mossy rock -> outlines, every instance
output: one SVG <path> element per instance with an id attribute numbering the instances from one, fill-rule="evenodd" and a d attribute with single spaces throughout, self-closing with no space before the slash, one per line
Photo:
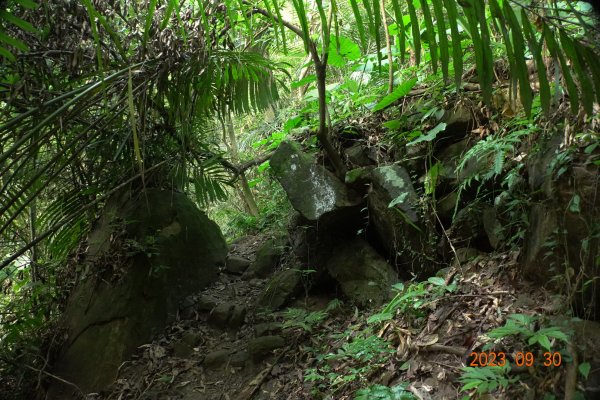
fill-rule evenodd
<path id="1" fill-rule="evenodd" d="M 93 272 L 80 282 L 72 294 L 63 317 L 68 337 L 52 373 L 76 385 L 85 393 L 102 390 L 115 380 L 120 365 L 141 345 L 150 341 L 155 333 L 160 332 L 175 316 L 179 302 L 188 295 L 207 286 L 216 280 L 219 266 L 224 265 L 227 248 L 220 229 L 183 194 L 164 190 L 150 189 L 133 196 L 129 191 L 108 200 L 103 214 L 91 233 L 86 269 Z M 49 399 L 72 399 L 72 388 L 55 384 L 51 389 Z M 118 274 L 101 273 L 101 268 L 106 259 L 123 260 L 117 267 Z M 125 240 L 108 240 L 117 236 L 125 232 Z M 140 246 L 123 247 L 124 243 L 135 243 Z"/>

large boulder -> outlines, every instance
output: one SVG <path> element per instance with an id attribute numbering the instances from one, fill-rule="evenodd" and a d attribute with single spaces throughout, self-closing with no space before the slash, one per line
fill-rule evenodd
<path id="1" fill-rule="evenodd" d="M 73 291 L 65 311 L 63 320 L 66 331 L 66 340 L 52 370 L 53 374 L 76 385 L 85 393 L 100 391 L 117 379 L 119 366 L 141 345 L 150 341 L 154 334 L 162 330 L 175 316 L 180 300 L 216 281 L 219 266 L 224 265 L 227 248 L 219 227 L 194 205 L 184 194 L 165 190 L 150 189 L 134 195 L 128 191 L 112 198 L 107 202 L 103 214 L 89 236 L 89 247 L 84 268 L 87 274 Z M 48 399 L 66 399 L 75 397 L 72 387 L 62 385 L 57 381 L 50 389 Z"/>
<path id="2" fill-rule="evenodd" d="M 276 177 L 286 192 L 293 207 L 305 218 L 310 221 L 316 221 L 325 215 L 344 208 L 357 206 L 361 201 L 360 197 L 351 192 L 335 175 L 316 163 L 314 157 L 302 152 L 298 144 L 284 140 L 270 159 L 270 165 Z"/>
<path id="3" fill-rule="evenodd" d="M 355 240 L 341 244 L 334 249 L 333 254 L 326 265 L 327 272 L 338 282 L 343 293 L 358 305 L 364 306 L 372 304 L 379 305 L 388 299 L 393 284 L 397 282 L 397 275 L 392 267 L 366 242 L 360 239 Z"/>
<path id="4" fill-rule="evenodd" d="M 542 143 L 542 151 L 531 159 L 527 165 L 530 187 L 537 190 L 535 201 L 530 209 L 528 220 L 529 224 L 525 237 L 525 247 L 522 259 L 525 275 L 543 284 L 553 281 L 555 285 L 570 285 L 559 288 L 573 293 L 574 309 L 580 316 L 600 320 L 600 289 L 597 282 L 600 271 L 600 224 L 600 210 L 597 191 L 600 184 L 600 168 L 592 162 L 597 155 L 574 154 L 570 165 L 560 165 L 559 139 L 556 135 L 546 143 Z M 552 279 L 567 276 L 571 279 Z"/>
<path id="5" fill-rule="evenodd" d="M 430 232 L 419 216 L 418 211 L 419 200 L 409 175 L 405 168 L 399 165 L 389 165 L 375 168 L 372 173 L 372 187 L 368 197 L 369 227 L 373 229 L 378 242 L 382 244 L 389 258 L 405 272 L 409 272 L 421 276 L 427 276 L 433 272 L 433 265 L 436 237 L 434 231 Z"/>

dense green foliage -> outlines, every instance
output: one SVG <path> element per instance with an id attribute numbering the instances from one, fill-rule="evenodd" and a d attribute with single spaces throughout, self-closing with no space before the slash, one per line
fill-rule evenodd
<path id="1" fill-rule="evenodd" d="M 0 284 L 0 339 L 10 351 L 25 338 L 39 337 L 42 328 L 56 316 L 63 291 L 76 274 L 70 261 L 106 199 L 125 187 L 163 187 L 186 192 L 195 198 L 198 205 L 226 224 L 230 236 L 283 223 L 287 209 L 281 191 L 269 177 L 266 156 L 286 137 L 295 132 L 305 139 L 307 146 L 321 146 L 338 174 L 343 175 L 343 164 L 331 138 L 332 131 L 353 132 L 349 118 L 385 112 L 412 92 L 425 91 L 436 101 L 467 91 L 481 91 L 483 102 L 490 110 L 520 114 L 512 126 L 473 147 L 458 168 L 463 168 L 470 158 L 490 157 L 490 169 L 467 177 L 463 186 L 496 178 L 519 140 L 537 131 L 535 122 L 556 112 L 567 98 L 572 115 L 584 120 L 592 116 L 600 98 L 600 69 L 595 22 L 588 3 L 567 1 L 454 0 L 324 1 L 169 0 L 53 1 L 0 0 Z M 444 127 L 440 125 L 398 133 L 409 117 L 398 114 L 384 124 L 389 133 L 383 140 L 415 144 L 431 142 Z M 260 215 L 253 215 L 241 206 L 232 214 L 231 208 L 214 206 L 241 191 L 241 198 L 250 201 L 237 181 L 247 175 Z M 375 355 L 389 351 L 375 336 L 364 337 Z M 432 102 L 419 108 L 421 123 L 440 111 Z M 226 121 L 233 116 L 237 144 L 226 137 Z M 359 358 L 354 348 L 346 348 L 337 358 Z M 315 379 L 334 384 L 337 377 L 322 378 L 315 370 Z M 401 296 L 388 307 L 404 307 Z M 504 105 L 495 104 L 496 97 L 506 97 Z M 427 194 L 436 194 L 433 182 Z M 369 371 L 357 371 L 360 380 Z M 428 178 L 435 182 L 435 168 Z M 382 321 L 393 311 L 384 311 Z M 520 227 L 510 234 L 518 237 Z"/>

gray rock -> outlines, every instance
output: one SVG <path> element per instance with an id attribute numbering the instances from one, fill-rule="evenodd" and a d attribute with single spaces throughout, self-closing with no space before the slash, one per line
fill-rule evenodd
<path id="1" fill-rule="evenodd" d="M 235 274 L 241 274 L 245 272 L 251 263 L 249 259 L 233 255 L 227 256 L 225 267 L 228 272 Z"/>
<path id="2" fill-rule="evenodd" d="M 365 183 L 371 181 L 372 177 L 371 174 L 374 169 L 373 165 L 364 167 L 357 168 L 350 170 L 346 173 L 345 179 L 345 183 L 349 184 L 360 183 Z"/>
<path id="3" fill-rule="evenodd" d="M 194 350 L 192 346 L 191 346 L 187 343 L 183 341 L 179 341 L 172 344 L 173 352 L 173 353 L 176 357 L 185 359 L 190 357 L 192 353 L 193 355 Z"/>
<path id="4" fill-rule="evenodd" d="M 477 246 L 485 238 L 484 242 L 489 246 L 487 242 L 486 232 L 484 228 L 483 219 L 484 210 L 488 207 L 484 204 L 478 203 L 473 203 L 468 205 L 457 213 L 448 232 L 448 234 L 453 243 L 454 247 L 462 247 Z"/>
<path id="5" fill-rule="evenodd" d="M 282 327 L 282 324 L 278 322 L 265 322 L 267 323 L 262 323 L 255 325 L 254 330 L 255 328 L 255 335 L 256 337 L 265 336 L 269 334 L 281 331 Z"/>
<path id="6" fill-rule="evenodd" d="M 348 160 L 354 165 L 361 167 L 373 164 L 371 160 L 366 153 L 365 150 L 361 144 L 356 144 L 348 148 L 344 149 L 344 152 Z"/>
<path id="7" fill-rule="evenodd" d="M 196 305 L 196 309 L 200 311 L 206 312 L 210 312 L 212 310 L 216 307 L 218 303 L 217 299 L 211 296 L 207 295 L 201 295 L 197 300 Z"/>
<path id="8" fill-rule="evenodd" d="M 102 270 L 95 262 L 101 263 L 108 254 L 115 260 L 115 254 L 122 254 L 123 264 L 118 266 L 121 276 L 104 275 L 83 279 L 73 291 L 63 317 L 68 339 L 59 354 L 52 373 L 78 386 L 84 393 L 95 392 L 104 389 L 116 379 L 119 366 L 135 352 L 141 344 L 147 343 L 170 322 L 177 313 L 179 304 L 185 297 L 206 287 L 216 280 L 219 267 L 224 265 L 227 247 L 219 228 L 183 194 L 171 191 L 150 189 L 136 194 L 125 191 L 110 198 L 104 208 L 102 217 L 95 224 L 89 236 L 88 265 L 81 268 L 96 271 Z M 63 399 L 71 397 L 72 388 L 55 381 L 49 392 L 49 399 Z M 123 228 L 129 241 L 125 242 L 110 239 L 120 236 Z M 124 252 L 124 244 L 130 244 Z"/>
<path id="9" fill-rule="evenodd" d="M 371 304 L 380 304 L 387 300 L 392 286 L 398 279 L 394 270 L 368 243 L 360 239 L 345 243 L 335 248 L 333 255 L 326 265 L 327 272 L 340 284 L 341 289 L 346 296 L 359 305 L 364 306 Z"/>
<path id="10" fill-rule="evenodd" d="M 249 356 L 254 362 L 258 362 L 262 360 L 271 355 L 272 351 L 285 346 L 285 340 L 280 336 L 264 336 L 251 339 L 248 343 L 248 352 Z"/>
<path id="11" fill-rule="evenodd" d="M 500 222 L 497 217 L 496 211 L 494 207 L 486 207 L 483 212 L 482 220 L 484 229 L 486 233 L 488 240 L 490 244 L 494 249 L 498 249 L 502 244 L 505 240 L 501 223 Z"/>
<path id="12" fill-rule="evenodd" d="M 209 323 L 214 326 L 223 329 L 236 329 L 243 325 L 247 310 L 245 306 L 235 304 L 230 302 L 218 305 L 211 313 L 208 320 Z"/>
<path id="13" fill-rule="evenodd" d="M 455 254 L 454 263 L 460 265 L 472 260 L 482 254 L 480 251 L 474 248 L 467 247 L 465 248 L 457 248 Z"/>
<path id="14" fill-rule="evenodd" d="M 272 310 L 278 309 L 291 299 L 291 297 L 298 293 L 301 286 L 301 272 L 293 269 L 288 269 L 277 273 L 273 276 L 266 286 L 264 290 L 260 295 L 257 301 L 257 305 L 260 307 Z"/>
<path id="15" fill-rule="evenodd" d="M 274 174 L 286 192 L 292 206 L 308 220 L 313 221 L 317 220 L 325 214 L 333 212 L 341 208 L 355 206 L 361 202 L 361 198 L 354 194 L 337 178 L 330 172 L 316 163 L 314 157 L 302 152 L 298 144 L 284 140 L 270 159 L 270 165 Z"/>
<path id="16" fill-rule="evenodd" d="M 229 350 L 217 350 L 207 354 L 204 359 L 203 364 L 206 367 L 212 369 L 219 369 L 225 367 L 229 362 L 231 351 Z"/>
<path id="17" fill-rule="evenodd" d="M 436 208 L 436 212 L 437 212 L 440 219 L 445 222 L 449 222 L 452 221 L 456 205 L 458 198 L 458 192 L 454 191 L 437 200 Z"/>
<path id="18" fill-rule="evenodd" d="M 239 351 L 232 354 L 229 361 L 230 361 L 231 366 L 236 367 L 244 367 L 249 360 L 250 356 L 248 352 L 241 350 L 243 351 Z"/>
<path id="19" fill-rule="evenodd" d="M 243 279 L 248 280 L 254 278 L 266 278 L 275 270 L 279 263 L 283 250 L 283 246 L 280 240 L 270 239 L 265 242 L 257 251 L 255 260 L 246 271 L 243 275 Z"/>
<path id="20" fill-rule="evenodd" d="M 432 261 L 435 257 L 437 234 L 433 229 L 428 230 L 417 214 L 418 198 L 407 171 L 399 165 L 392 165 L 377 168 L 373 172 L 373 186 L 368 196 L 369 228 L 374 230 L 380 242 L 387 252 L 386 256 L 402 270 L 407 270 L 420 277 L 430 276 L 434 272 L 434 266 Z M 389 206 L 394 199 L 396 204 L 390 208 Z"/>
<path id="21" fill-rule="evenodd" d="M 388 165 L 374 169 L 372 173 L 373 183 L 391 200 L 398 200 L 395 206 L 403 211 L 406 216 L 414 223 L 418 223 L 418 217 L 416 213 L 416 209 L 418 202 L 418 197 L 415 191 L 411 180 L 406 169 L 398 165 Z"/>

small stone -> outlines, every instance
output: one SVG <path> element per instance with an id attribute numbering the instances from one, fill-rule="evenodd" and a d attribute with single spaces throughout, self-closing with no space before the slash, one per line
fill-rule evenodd
<path id="1" fill-rule="evenodd" d="M 255 325 L 254 330 L 255 328 L 255 335 L 258 337 L 264 336 L 274 332 L 280 331 L 282 327 L 282 324 L 278 322 L 265 322 L 267 323 L 262 323 Z"/>
<path id="2" fill-rule="evenodd" d="M 202 338 L 202 335 L 198 333 L 189 332 L 185 334 L 184 334 L 182 338 L 182 342 L 185 343 L 191 347 L 196 347 L 200 342 Z"/>
<path id="3" fill-rule="evenodd" d="M 219 328 L 226 329 L 236 329 L 243 325 L 245 316 L 247 311 L 245 306 L 239 305 L 232 303 L 224 303 L 217 306 L 211 313 L 208 320 L 210 324 Z"/>
<path id="4" fill-rule="evenodd" d="M 246 363 L 249 359 L 249 355 L 247 351 L 242 350 L 235 353 L 231 355 L 230 362 L 230 364 L 234 367 L 244 367 Z"/>
<path id="5" fill-rule="evenodd" d="M 255 261 L 251 264 L 242 277 L 247 280 L 256 277 L 261 278 L 265 278 L 271 274 L 279 264 L 279 261 L 283 252 L 283 247 L 280 241 L 274 240 L 268 240 L 261 246 L 257 252 Z"/>
<path id="6" fill-rule="evenodd" d="M 242 257 L 231 255 L 226 260 L 226 265 L 225 267 L 228 272 L 235 274 L 241 274 L 245 272 L 251 263 L 248 259 Z"/>
<path id="7" fill-rule="evenodd" d="M 273 310 L 277 309 L 285 304 L 293 296 L 299 291 L 301 280 L 301 272 L 295 269 L 288 269 L 275 274 L 269 282 L 257 300 L 257 304 L 261 307 Z"/>
<path id="8" fill-rule="evenodd" d="M 202 364 L 206 367 L 214 369 L 218 369 L 224 367 L 229 360 L 230 350 L 217 350 L 207 354 Z"/>
<path id="9" fill-rule="evenodd" d="M 285 340 L 280 336 L 263 336 L 252 339 L 248 343 L 248 352 L 253 361 L 258 362 L 269 356 L 273 350 L 283 347 L 285 344 Z"/>
<path id="10" fill-rule="evenodd" d="M 173 353 L 175 357 L 182 358 L 189 358 L 190 356 L 194 351 L 192 347 L 188 344 L 183 341 L 181 341 L 173 343 L 172 348 L 173 346 Z"/>
<path id="11" fill-rule="evenodd" d="M 201 295 L 197 300 L 196 305 L 196 309 L 200 311 L 208 312 L 214 309 L 217 305 L 217 300 L 214 298 L 210 296 L 206 295 Z"/>

